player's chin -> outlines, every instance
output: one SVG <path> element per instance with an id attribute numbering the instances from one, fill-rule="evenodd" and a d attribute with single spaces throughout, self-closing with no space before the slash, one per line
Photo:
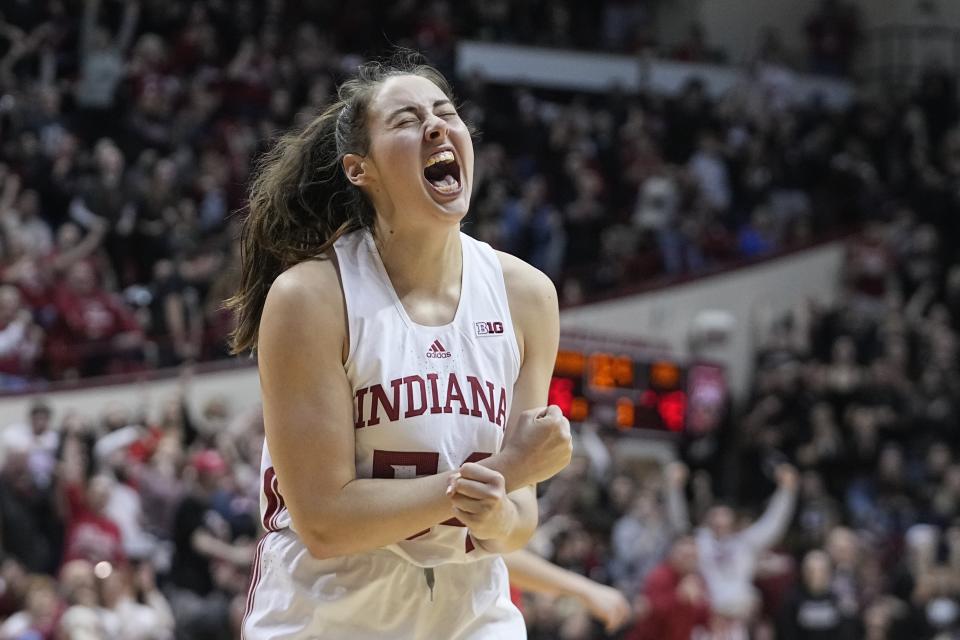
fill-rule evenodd
<path id="1" fill-rule="evenodd" d="M 441 205 L 435 204 L 435 208 L 438 213 L 445 218 L 459 220 L 465 217 L 468 212 L 468 202 L 455 202 Z"/>
<path id="2" fill-rule="evenodd" d="M 461 218 L 465 216 L 469 210 L 470 194 L 470 190 L 466 185 L 455 193 L 449 194 L 438 193 L 427 183 L 424 189 L 425 198 L 435 210 L 445 217 L 454 217 Z"/>

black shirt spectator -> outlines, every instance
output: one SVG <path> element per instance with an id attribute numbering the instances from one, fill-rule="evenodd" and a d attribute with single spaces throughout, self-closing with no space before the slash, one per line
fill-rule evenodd
<path id="1" fill-rule="evenodd" d="M 195 534 L 200 531 L 217 536 L 216 530 L 220 528 L 215 520 L 220 517 L 212 509 L 209 499 L 187 494 L 180 503 L 176 511 L 173 528 L 173 539 L 175 550 L 170 576 L 174 584 L 202 595 L 208 594 L 213 588 L 209 557 L 197 551 L 194 545 Z"/>
<path id="2" fill-rule="evenodd" d="M 213 574 L 213 562 L 225 562 L 243 565 L 251 559 L 248 546 L 234 544 L 230 524 L 213 507 L 212 498 L 226 474 L 227 468 L 223 458 L 216 450 L 206 450 L 193 455 L 192 468 L 196 476 L 193 490 L 183 498 L 175 512 L 172 537 L 175 549 L 170 575 L 172 583 L 176 586 L 202 596 L 208 595 L 218 586 Z"/>
<path id="3" fill-rule="evenodd" d="M 29 571 L 53 573 L 59 565 L 59 550 L 62 546 L 62 528 L 58 523 L 50 490 L 36 487 L 27 465 L 27 455 L 19 452 L 8 452 L 0 479 L 0 528 L 3 551 L 17 560 Z"/>
<path id="4" fill-rule="evenodd" d="M 845 614 L 836 595 L 831 590 L 832 568 L 829 556 L 824 551 L 812 551 L 804 559 L 802 569 L 802 582 L 784 605 L 779 621 L 777 638 L 783 640 L 854 640 L 857 636 L 850 620 Z"/>

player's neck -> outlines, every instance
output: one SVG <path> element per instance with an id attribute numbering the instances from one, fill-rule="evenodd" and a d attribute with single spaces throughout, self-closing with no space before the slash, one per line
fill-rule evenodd
<path id="1" fill-rule="evenodd" d="M 373 236 L 384 266 L 397 293 L 402 297 L 409 293 L 442 295 L 454 288 L 459 290 L 462 271 L 461 241 L 458 226 L 453 226 L 448 229 L 417 229 L 394 228 L 387 230 L 378 226 Z"/>

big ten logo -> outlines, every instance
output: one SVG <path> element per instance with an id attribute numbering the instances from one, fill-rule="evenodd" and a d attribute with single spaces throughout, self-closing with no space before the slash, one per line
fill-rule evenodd
<path id="1" fill-rule="evenodd" d="M 502 335 L 504 332 L 504 324 L 500 321 L 495 321 L 491 322 L 475 322 L 476 331 L 476 335 L 481 337 L 485 336 Z"/>

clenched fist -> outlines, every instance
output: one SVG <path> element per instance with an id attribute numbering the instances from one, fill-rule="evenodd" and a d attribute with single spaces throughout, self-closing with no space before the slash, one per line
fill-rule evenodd
<path id="1" fill-rule="evenodd" d="M 516 424 L 506 430 L 501 451 L 511 462 L 513 477 L 522 479 L 517 485 L 523 486 L 547 480 L 564 468 L 569 463 L 572 453 L 572 441 L 569 422 L 555 404 L 545 408 L 529 410 L 522 412 Z"/>
<path id="2" fill-rule="evenodd" d="M 457 474 L 452 475 L 447 491 L 455 516 L 468 527 L 472 535 L 479 540 L 496 540 L 508 536 L 517 520 L 517 508 L 506 494 L 504 477 L 498 472 L 475 463 L 464 463 Z"/>

